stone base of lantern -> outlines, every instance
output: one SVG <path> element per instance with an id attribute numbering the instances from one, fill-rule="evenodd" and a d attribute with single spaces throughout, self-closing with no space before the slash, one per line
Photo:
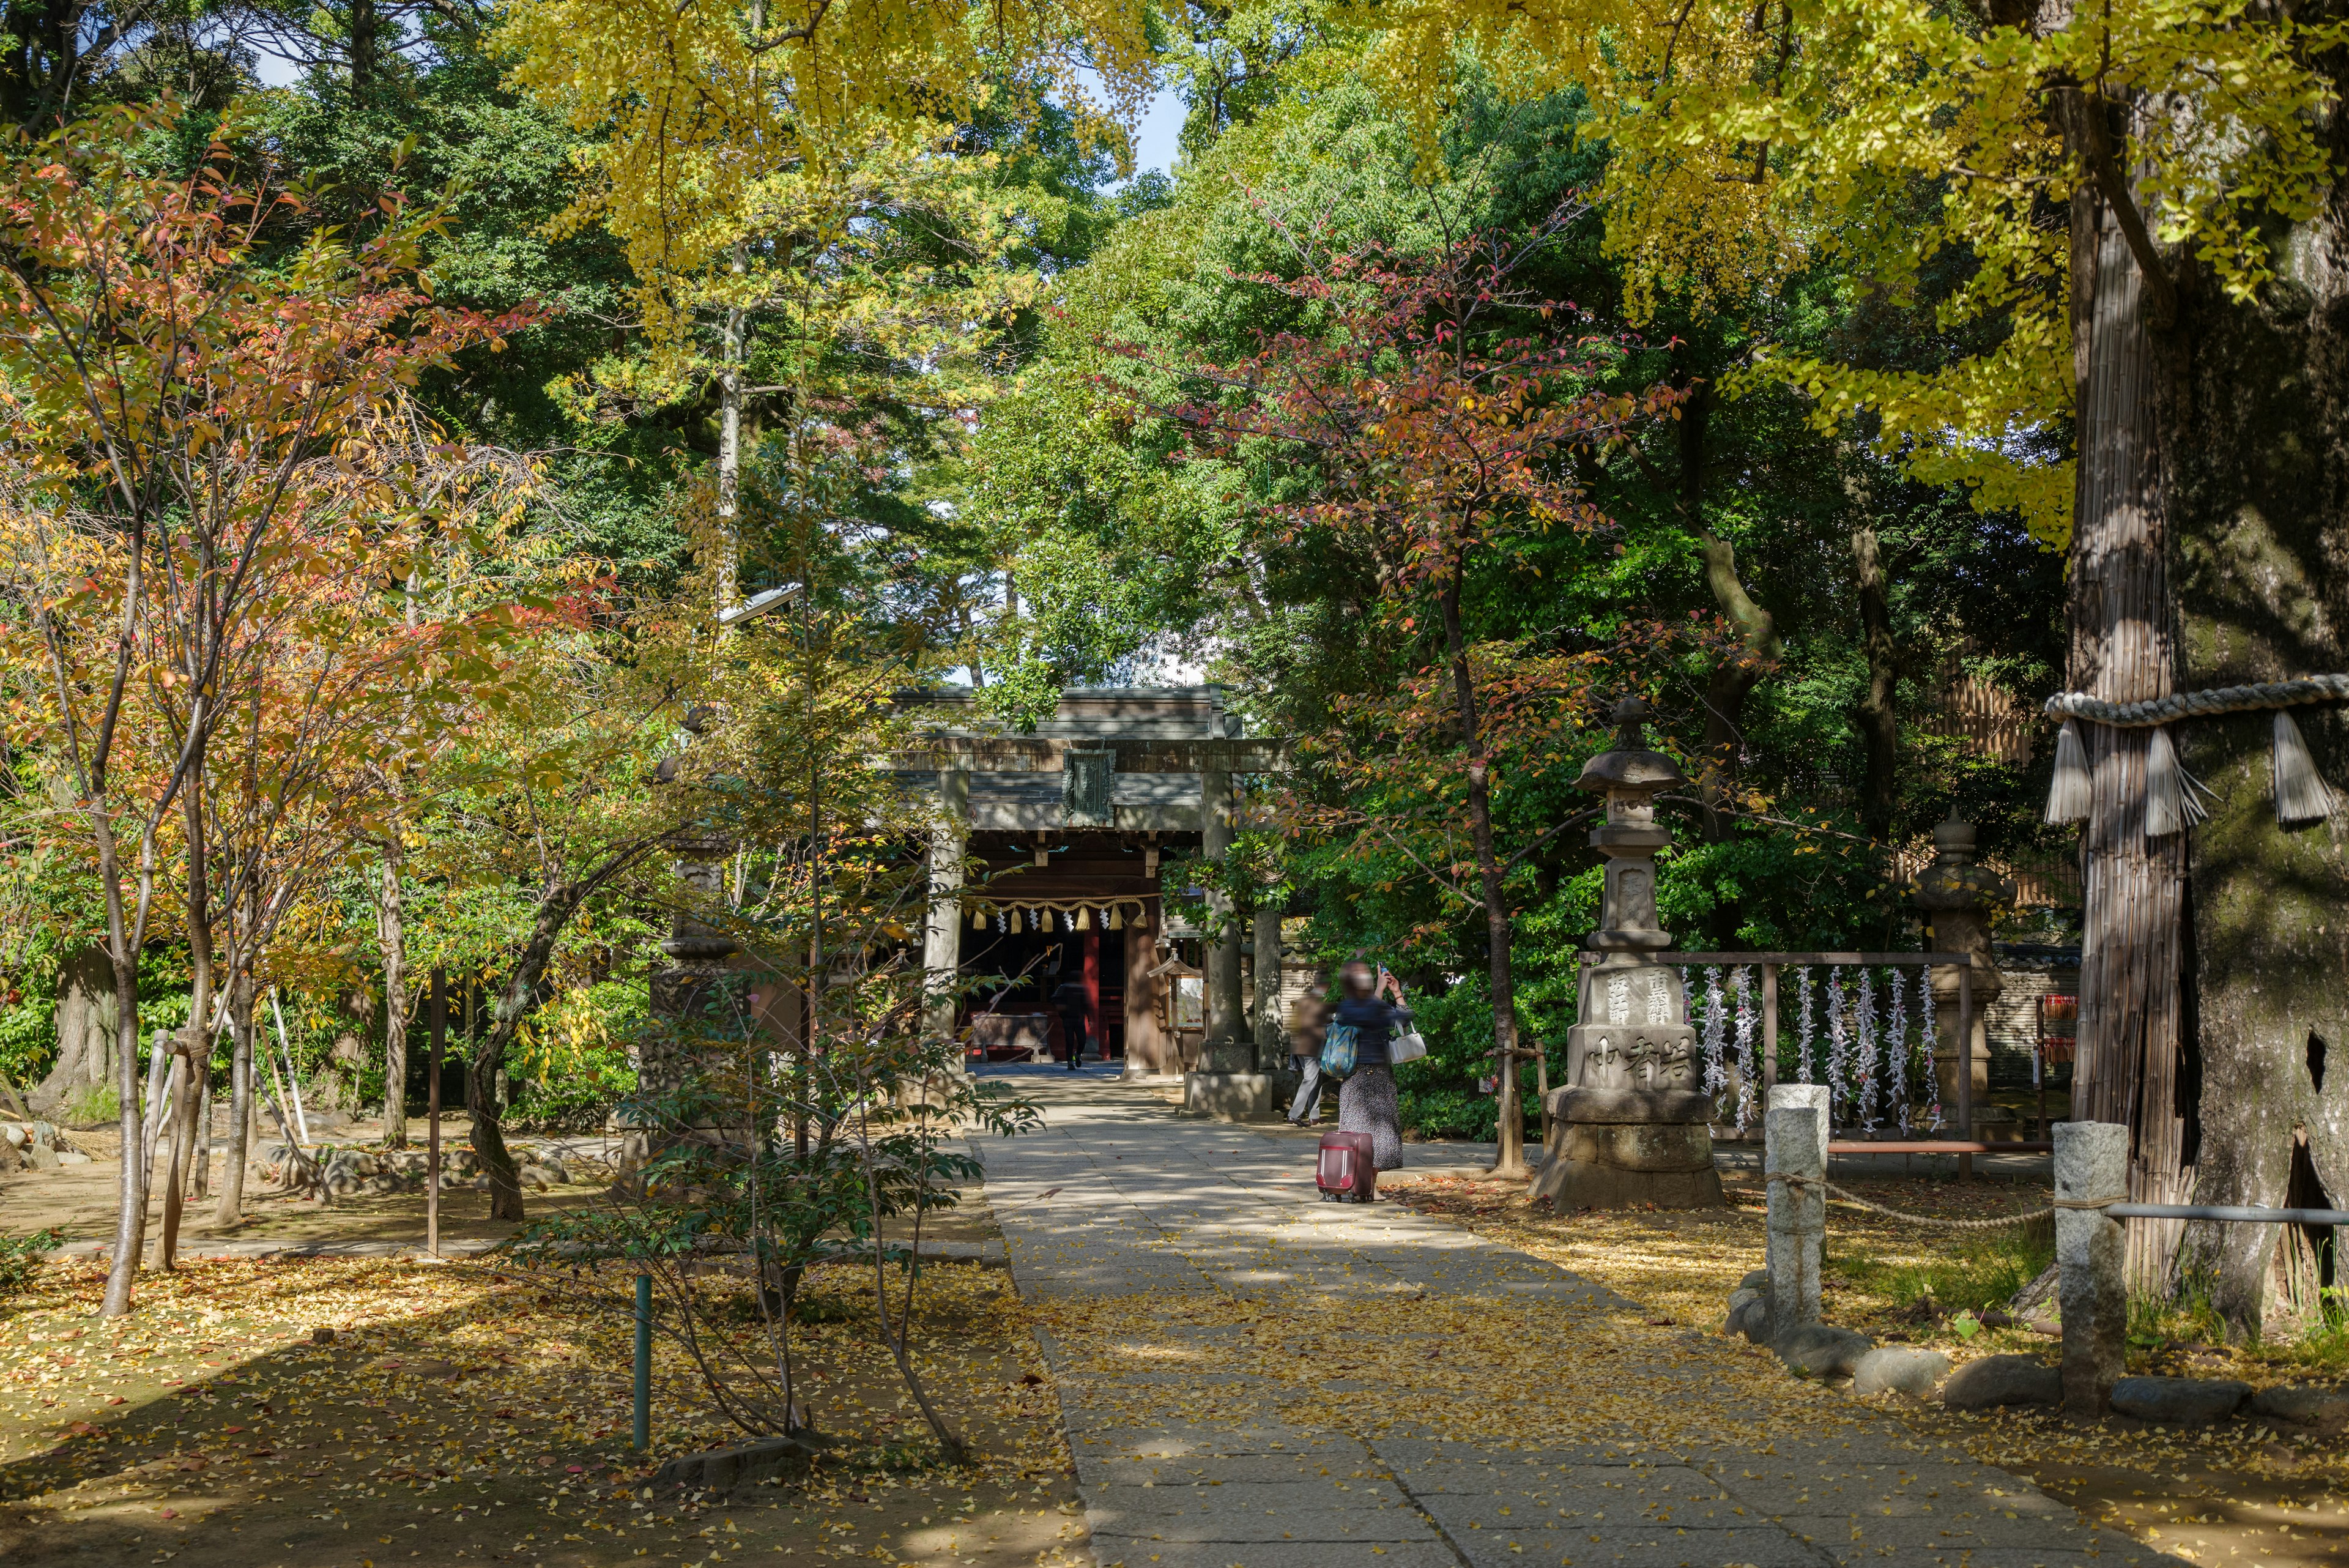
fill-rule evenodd
<path id="1" fill-rule="evenodd" d="M 1708 1097 L 1692 1092 L 1564 1088 L 1550 1096 L 1551 1133 L 1545 1160 L 1530 1191 L 1533 1198 L 1547 1198 L 1559 1210 L 1628 1208 L 1644 1205 L 1677 1209 L 1723 1206 L 1726 1199 L 1713 1161 Z"/>

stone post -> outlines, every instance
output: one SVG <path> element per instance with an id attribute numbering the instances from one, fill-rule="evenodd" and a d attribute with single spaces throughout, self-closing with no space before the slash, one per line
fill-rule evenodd
<path id="1" fill-rule="evenodd" d="M 1205 940 L 1206 1024 L 1200 1066 L 1203 1071 L 1223 1074 L 1251 1072 L 1254 1052 L 1246 1026 L 1240 972 L 1241 946 L 1234 902 L 1226 889 L 1210 889 L 1208 901 L 1212 929 Z M 1226 864 L 1233 841 L 1235 825 L 1231 774 L 1220 765 L 1201 768 L 1203 855 L 1206 860 L 1220 867 Z"/>
<path id="2" fill-rule="evenodd" d="M 951 1035 L 956 1022 L 961 929 L 964 918 L 960 898 L 963 877 L 964 836 L 968 821 L 969 774 L 957 768 L 939 770 L 939 807 L 931 830 L 928 860 L 928 911 L 925 935 L 926 1003 L 924 1026 L 933 1035 Z"/>
<path id="3" fill-rule="evenodd" d="M 1275 1074 L 1287 1066 L 1282 1042 L 1281 996 L 1282 983 L 1281 911 L 1278 906 L 1267 902 L 1258 904 L 1253 918 L 1255 1071 Z"/>
<path id="4" fill-rule="evenodd" d="M 2106 1413 L 2112 1386 L 2124 1373 L 2127 1323 L 2125 1226 L 2102 1209 L 2061 1207 L 2065 1202 L 2084 1203 L 2127 1196 L 2128 1130 L 2124 1125 L 2074 1121 L 2054 1126 L 2054 1173 L 2058 1207 L 2054 1217 L 2062 1334 L 2062 1375 L 2066 1415 L 2092 1419 Z"/>
<path id="5" fill-rule="evenodd" d="M 1936 1019 L 1936 1059 L 1942 1104 L 1963 1110 L 1958 1137 L 1972 1139 L 1971 1109 L 1988 1094 L 1987 1013 L 2002 983 L 1992 955 L 1990 929 L 1996 907 L 2013 900 L 2013 887 L 1975 861 L 1976 828 L 1954 815 L 1935 827 L 1936 857 L 1917 877 L 1912 898 L 1929 916 L 1928 949 L 1972 954 L 1971 1038 L 1961 1044 L 1959 1031 L 1961 976 L 1957 966 L 1935 966 L 1930 976 Z M 1961 1060 L 1968 1072 L 1959 1077 Z"/>
<path id="6" fill-rule="evenodd" d="M 1767 1256 L 1772 1334 L 1820 1321 L 1826 1194 L 1824 1189 L 1828 1137 L 1828 1090 L 1825 1085 L 1781 1085 L 1770 1090 L 1764 1119 L 1764 1172 L 1805 1179 L 1806 1186 L 1773 1181 L 1767 1185 Z"/>

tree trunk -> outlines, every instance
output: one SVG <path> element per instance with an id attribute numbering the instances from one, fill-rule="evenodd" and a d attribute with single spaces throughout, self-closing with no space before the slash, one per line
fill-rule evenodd
<path id="1" fill-rule="evenodd" d="M 203 791 L 200 776 L 185 789 L 183 800 L 186 834 L 184 922 L 191 955 L 190 1015 L 173 1052 L 186 1066 L 170 1110 L 171 1156 L 163 1186 L 163 1210 L 158 1252 L 159 1267 L 169 1272 L 174 1263 L 186 1189 L 184 1161 L 193 1143 L 197 1079 L 210 1057 L 214 948 L 210 879 L 211 867 Z"/>
<path id="2" fill-rule="evenodd" d="M 1851 537 L 1861 630 L 1861 641 L 1868 670 L 1868 689 L 1857 716 L 1866 756 L 1860 806 L 1861 820 L 1868 833 L 1880 844 L 1889 845 L 1894 833 L 1898 794 L 1899 720 L 1897 707 L 1897 647 L 1892 631 L 1888 587 L 1874 528 L 1864 523 L 1853 528 Z"/>
<path id="3" fill-rule="evenodd" d="M 2151 839 L 2146 832 L 2145 787 L 2149 730 L 2081 725 L 2093 785 L 2091 814 L 2083 836 L 2084 922 L 2075 1110 L 2083 1118 L 2129 1125 L 2132 1130 L 2128 1185 L 2133 1200 L 2182 1202 L 2192 1186 L 2179 1085 L 2180 986 L 2184 834 Z M 2070 685 L 2098 698 L 2125 703 L 2170 693 L 2175 662 L 2159 474 L 2155 347 L 2143 313 L 2143 282 L 2125 241 L 2107 211 L 2097 228 L 2093 301 L 2074 303 L 2093 311 L 2088 373 L 2078 426 L 2078 486 L 2072 559 Z M 2176 1221 L 2130 1221 L 2128 1269 L 2138 1289 L 2162 1290 L 2170 1279 L 2178 1227 Z"/>
<path id="4" fill-rule="evenodd" d="M 228 1000 L 232 1034 L 231 1099 L 228 1137 L 224 1152 L 222 1181 L 214 1213 L 214 1230 L 232 1228 L 241 1221 L 241 1208 L 254 1117 L 254 990 L 250 975 L 235 976 Z"/>
<path id="5" fill-rule="evenodd" d="M 1493 833 L 1489 759 L 1483 746 L 1471 668 L 1463 636 L 1460 605 L 1464 565 L 1455 562 L 1439 594 L 1466 770 L 1467 806 L 1487 926 L 1490 993 L 1495 1033 L 1495 1060 L 1497 1078 L 1498 1149 L 1491 1175 L 1505 1179 L 1523 1179 L 1529 1175 L 1523 1158 L 1523 1118 L 1517 1093 L 1517 1023 L 1515 1008 L 1510 927 L 1502 871 Z"/>
<path id="6" fill-rule="evenodd" d="M 404 914 L 400 877 L 402 857 L 398 824 L 395 821 L 384 842 L 380 857 L 377 920 L 384 974 L 385 1067 L 383 1143 L 388 1148 L 407 1148 L 405 1116 L 406 1048 L 410 1001 L 405 961 Z"/>
<path id="7" fill-rule="evenodd" d="M 1713 531 L 1703 519 L 1702 502 L 1712 394 L 1710 385 L 1699 385 L 1683 405 L 1679 429 L 1681 512 L 1700 552 L 1707 588 L 1718 612 L 1736 630 L 1742 646 L 1737 656 L 1718 659 L 1708 675 L 1699 761 L 1698 795 L 1705 804 L 1702 826 L 1707 839 L 1717 842 L 1728 837 L 1733 819 L 1719 807 L 1730 797 L 1743 749 L 1744 701 L 1782 649 L 1773 616 L 1754 600 L 1740 578 L 1733 545 Z M 1734 946 L 1743 920 L 1739 901 L 1724 898 L 1713 909 L 1711 930 L 1716 949 Z"/>
<path id="8" fill-rule="evenodd" d="M 51 1071 L 32 1092 L 33 1108 L 45 1114 L 57 1114 L 68 1104 L 104 1085 L 109 1078 L 117 1008 L 112 966 L 103 945 L 93 944 L 74 950 L 61 965 L 55 1020 L 59 1052 Z"/>
<path id="9" fill-rule="evenodd" d="M 2281 278 L 2251 306 L 2231 304 L 2209 279 L 2183 295 L 2176 374 L 2164 384 L 2163 421 L 2183 684 L 2189 691 L 2349 670 L 2349 186 L 2336 186 L 2325 213 L 2276 244 Z M 2196 1200 L 2226 1204 L 2285 1204 L 2301 1135 L 2326 1206 L 2349 1199 L 2349 877 L 2334 822 L 2278 825 L 2270 754 L 2274 715 L 2248 711 L 2178 726 L 2183 760 L 2216 794 L 2209 819 L 2196 828 L 2188 875 L 2186 1018 L 2190 1066 L 2199 1072 Z M 2235 1334 L 2257 1334 L 2269 1302 L 2278 1227 L 2253 1225 L 2195 1226 L 2182 1254 Z M 2320 772 L 2337 790 L 2349 784 L 2349 713 L 2331 704 L 2292 711 Z M 2349 127 L 2328 121 L 2335 167 L 2349 161 Z"/>
<path id="10" fill-rule="evenodd" d="M 147 1194 L 140 1096 L 140 1004 L 138 981 L 139 944 L 124 909 L 119 849 L 103 804 L 91 808 L 100 884 L 105 890 L 108 909 L 107 950 L 113 968 L 117 1011 L 113 1054 L 117 1080 L 121 1158 L 119 1182 L 119 1205 L 113 1252 L 100 1310 L 103 1318 L 125 1316 L 131 1309 L 134 1282 L 144 1244 Z M 142 915 L 152 900 L 152 835 L 142 837 L 139 907 Z"/>
<path id="11" fill-rule="evenodd" d="M 519 1221 L 526 1218 L 515 1165 L 503 1141 L 498 1088 L 505 1055 L 522 1022 L 535 1006 L 536 992 L 563 930 L 585 900 L 599 887 L 639 860 L 649 845 L 617 851 L 585 879 L 574 882 L 553 877 L 543 886 L 530 936 L 498 999 L 490 1029 L 472 1052 L 467 1073 L 467 1098 L 474 1150 L 484 1168 L 490 1186 L 492 1219 Z"/>

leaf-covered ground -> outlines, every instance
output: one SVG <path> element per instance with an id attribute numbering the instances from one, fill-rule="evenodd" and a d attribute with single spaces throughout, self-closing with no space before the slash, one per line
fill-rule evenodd
<path id="1" fill-rule="evenodd" d="M 966 1469 L 945 1469 L 868 1325 L 870 1277 L 847 1268 L 820 1271 L 808 1288 L 814 1323 L 802 1328 L 817 1426 L 849 1439 L 806 1480 L 740 1492 L 730 1507 L 684 1508 L 645 1497 L 641 1480 L 662 1457 L 739 1439 L 688 1402 L 685 1366 L 663 1347 L 650 1460 L 628 1450 L 630 1334 L 619 1278 L 605 1311 L 484 1265 L 315 1261 L 196 1262 L 170 1276 L 143 1275 L 138 1313 L 109 1324 L 93 1315 L 101 1279 L 94 1269 L 53 1266 L 0 1327 L 0 1558 L 11 1563 L 166 1563 L 241 1568 L 389 1568 L 399 1563 L 509 1562 L 550 1564 L 870 1560 L 991 1565 L 1072 1563 L 1083 1536 L 1055 1413 L 1009 1284 L 1000 1272 L 966 1265 L 926 1268 L 920 1362 L 983 1456 Z"/>
<path id="2" fill-rule="evenodd" d="M 2203 1429 L 2157 1428 L 2117 1417 L 2089 1428 L 2014 1409 L 1973 1416 L 1902 1401 L 1904 1418 L 1960 1441 L 1978 1458 L 2023 1474 L 2091 1515 L 2190 1561 L 2235 1564 L 2333 1563 L 2349 1559 L 2349 1443 L 2339 1438 L 2282 1439 L 2265 1426 L 2238 1421 Z M 1437 1179 L 1390 1189 L 1393 1200 L 1446 1218 L 1609 1284 L 1679 1324 L 1716 1332 L 1739 1278 L 1764 1262 L 1764 1191 L 1751 1177 L 1728 1177 L 1732 1205 L 1723 1210 L 1557 1213 L 1526 1202 L 1521 1186 Z M 1951 1314 L 2000 1302 L 2045 1261 L 2038 1244 L 2016 1230 L 1982 1237 L 1921 1227 L 1839 1206 L 1830 1210 L 1825 1307 L 1828 1321 L 1966 1358 L 2002 1352 L 2055 1355 L 2054 1343 L 2023 1327 L 1982 1329 L 1962 1336 Z M 2330 1345 L 2284 1344 L 2240 1350 L 2140 1334 L 2130 1349 L 2130 1372 L 2238 1377 L 2253 1384 L 2333 1380 Z M 1969 1220 L 2044 1207 L 2044 1189 L 1996 1183 L 1837 1176 L 1837 1183 L 1904 1212 Z M 1765 1353 L 1741 1341 L 1716 1341 L 1760 1377 L 1791 1383 Z M 1919 1309 L 1929 1293 L 1941 1312 Z"/>

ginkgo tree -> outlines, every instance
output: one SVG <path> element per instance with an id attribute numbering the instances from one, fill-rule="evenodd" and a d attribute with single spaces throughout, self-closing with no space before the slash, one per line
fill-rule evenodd
<path id="1" fill-rule="evenodd" d="M 1827 263 L 1895 298 L 1929 302 L 1955 358 L 1928 369 L 1762 350 L 1745 379 L 1801 388 L 1825 426 L 1857 429 L 1927 481 L 1967 486 L 1984 508 L 2020 510 L 2044 541 L 2072 552 L 2072 689 L 2114 702 L 2349 668 L 2335 589 L 2349 558 L 2324 522 L 2349 490 L 2342 459 L 2304 434 L 2336 428 L 2349 390 L 2327 342 L 2343 288 L 2336 216 L 2344 193 L 2339 62 L 2349 22 L 2337 5 L 2258 12 L 2207 0 L 1944 6 L 1907 0 L 1741 5 L 1703 0 L 1405 1 L 1344 12 L 1379 35 L 1363 68 L 1429 116 L 1469 57 L 1518 93 L 1577 85 L 1592 98 L 1591 136 L 1609 147 L 1609 247 L 1631 267 L 1633 302 L 1671 292 L 1703 303 Z M 2152 730 L 2085 725 L 2094 801 L 2084 828 L 2085 928 L 2077 1112 L 2132 1127 L 2130 1193 L 2148 1200 L 2282 1201 L 2296 1158 L 2292 1127 L 2319 1126 L 2305 1021 L 2342 1015 L 2338 965 L 2305 962 L 2349 893 L 2349 877 L 2302 824 L 2279 823 L 2270 797 L 2266 714 L 2202 720 L 2181 738 L 2187 759 L 2217 791 L 2209 825 L 2191 833 L 2147 830 Z M 2132 1268 L 2153 1289 L 2202 1269 L 2232 1323 L 2255 1328 L 2275 1239 L 2261 1227 L 2217 1228 L 2183 1252 L 2176 1221 L 2132 1221 Z M 2312 1133 L 2313 1169 L 2331 1191 L 2349 1190 L 2349 1147 Z M 2313 749 L 2337 771 L 2348 739 L 2336 711 L 2307 720 Z M 2068 434 L 2070 460 L 2038 454 Z"/>

